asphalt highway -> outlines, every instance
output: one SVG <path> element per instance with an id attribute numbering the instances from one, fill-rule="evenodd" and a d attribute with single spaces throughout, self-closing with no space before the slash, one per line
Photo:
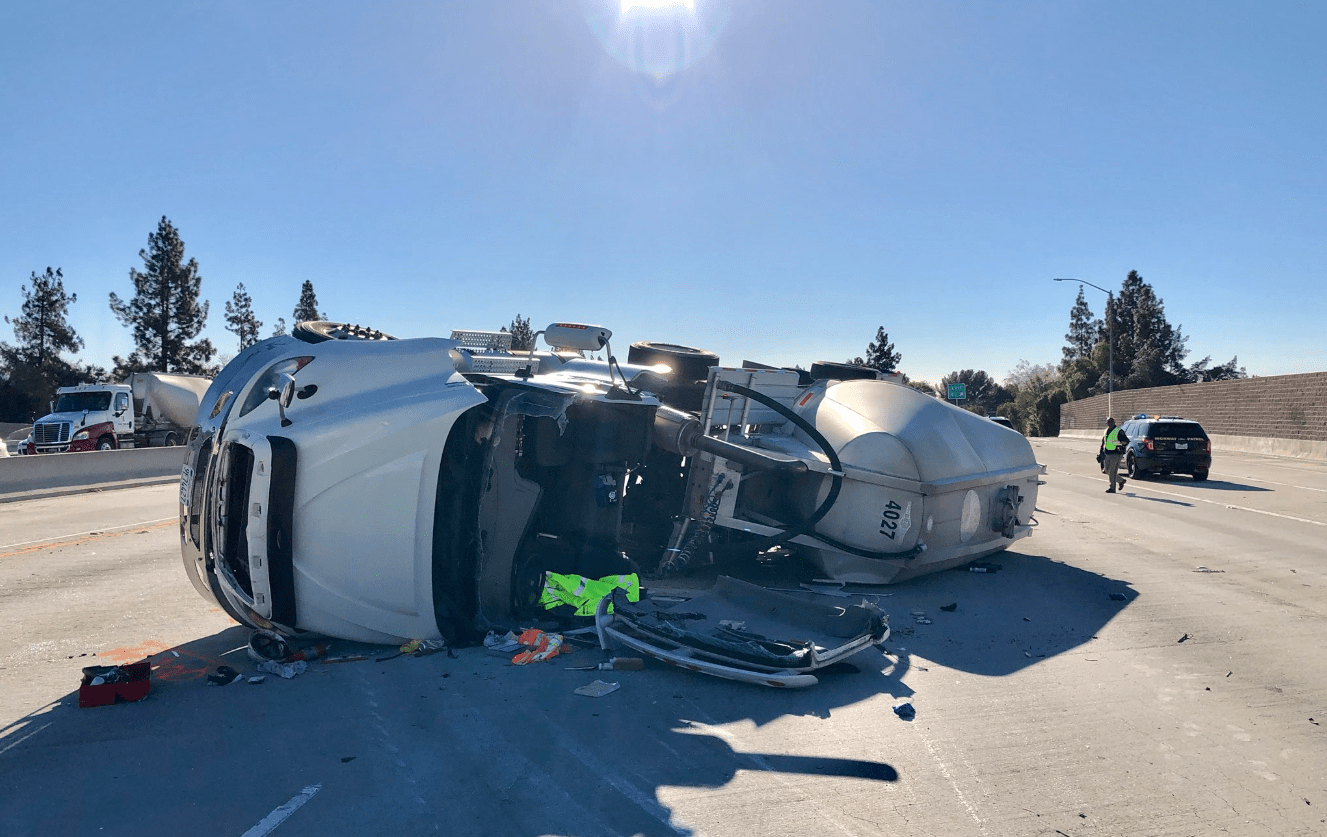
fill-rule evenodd
<path id="1" fill-rule="evenodd" d="M 332 653 L 367 650 L 368 660 L 314 665 L 299 677 L 211 687 L 204 678 L 220 664 L 255 673 L 243 649 L 249 634 L 193 592 L 180 564 L 173 484 L 0 503 L 0 819 L 7 835 L 180 834 L 297 837 L 334 834 L 599 835 L 1047 835 L 1320 835 L 1327 832 L 1327 549 L 1327 464 L 1217 451 L 1208 483 L 1177 477 L 1129 482 L 1122 494 L 1108 495 L 1089 440 L 1033 440 L 1038 460 L 1047 466 L 1033 536 L 994 558 L 996 573 L 946 572 L 876 591 L 895 631 L 886 653 L 869 649 L 810 689 L 782 693 L 650 664 L 640 672 L 573 672 L 564 666 L 598 661 L 597 651 L 520 668 L 474 647 L 418 658 L 338 644 Z M 145 658 L 156 666 L 148 700 L 80 710 L 76 696 L 82 666 Z M 791 583 L 796 568 L 744 567 L 743 578 L 774 586 Z M 621 685 L 602 699 L 572 693 L 597 677 Z M 892 708 L 906 700 L 917 714 L 906 722 Z"/>

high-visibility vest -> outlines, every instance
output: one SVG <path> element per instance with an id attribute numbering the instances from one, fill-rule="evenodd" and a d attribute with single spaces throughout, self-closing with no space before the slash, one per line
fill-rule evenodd
<path id="1" fill-rule="evenodd" d="M 1113 452 L 1119 447 L 1118 440 L 1118 435 L 1121 429 L 1117 427 L 1111 429 L 1105 434 L 1104 443 L 1104 450 L 1109 453 Z"/>
<path id="2" fill-rule="evenodd" d="M 629 601 L 639 601 L 640 589 L 638 576 L 634 573 L 606 577 L 596 580 L 577 575 L 545 572 L 545 585 L 540 598 L 540 603 L 546 610 L 565 604 L 576 608 L 576 616 L 593 616 L 600 600 L 618 588 L 624 589 Z"/>

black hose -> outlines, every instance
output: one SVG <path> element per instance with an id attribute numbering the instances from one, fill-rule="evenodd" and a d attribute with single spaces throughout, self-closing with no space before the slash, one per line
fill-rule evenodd
<path id="1" fill-rule="evenodd" d="M 754 548 L 757 552 L 767 550 L 808 532 L 825 516 L 835 503 L 841 490 L 842 482 L 841 464 L 836 452 L 827 439 L 811 424 L 781 403 L 753 389 L 729 382 L 719 381 L 715 383 L 719 389 L 750 398 L 768 407 L 794 423 L 810 436 L 829 458 L 833 480 L 828 495 L 812 515 L 802 522 L 779 533 L 754 540 L 719 548 L 714 552 L 746 551 Z"/>
<path id="2" fill-rule="evenodd" d="M 717 552 L 757 549 L 763 551 L 787 542 L 800 535 L 808 533 L 828 512 L 836 501 L 841 489 L 843 477 L 841 463 L 832 445 L 814 426 L 780 402 L 753 389 L 725 381 L 717 381 L 716 386 L 721 390 L 750 398 L 772 409 L 802 429 L 821 449 L 829 459 L 834 481 L 826 498 L 811 516 L 804 521 L 779 533 L 756 540 L 729 545 L 727 550 L 720 548 Z M 848 545 L 820 533 L 813 533 L 809 535 L 840 551 L 860 557 L 882 560 L 911 559 L 925 551 L 925 546 L 919 543 L 911 549 L 900 553 L 889 553 L 866 550 Z"/>

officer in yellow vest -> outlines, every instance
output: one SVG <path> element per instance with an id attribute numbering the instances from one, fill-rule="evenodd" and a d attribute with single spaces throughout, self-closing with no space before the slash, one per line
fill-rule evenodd
<path id="1" fill-rule="evenodd" d="M 1128 444 L 1128 438 L 1122 429 L 1117 427 L 1113 417 L 1107 417 L 1107 430 L 1104 435 L 1099 453 L 1102 463 L 1102 471 L 1108 475 L 1110 485 L 1105 493 L 1116 493 L 1117 487 L 1122 489 L 1127 481 L 1120 477 L 1118 470 L 1120 461 Z"/>

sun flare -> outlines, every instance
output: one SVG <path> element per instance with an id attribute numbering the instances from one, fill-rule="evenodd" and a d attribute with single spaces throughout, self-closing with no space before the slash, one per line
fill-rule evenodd
<path id="1" fill-rule="evenodd" d="M 620 15 L 626 15 L 636 10 L 653 11 L 659 11 L 676 8 L 690 12 L 694 12 L 694 0 L 620 0 Z"/>

